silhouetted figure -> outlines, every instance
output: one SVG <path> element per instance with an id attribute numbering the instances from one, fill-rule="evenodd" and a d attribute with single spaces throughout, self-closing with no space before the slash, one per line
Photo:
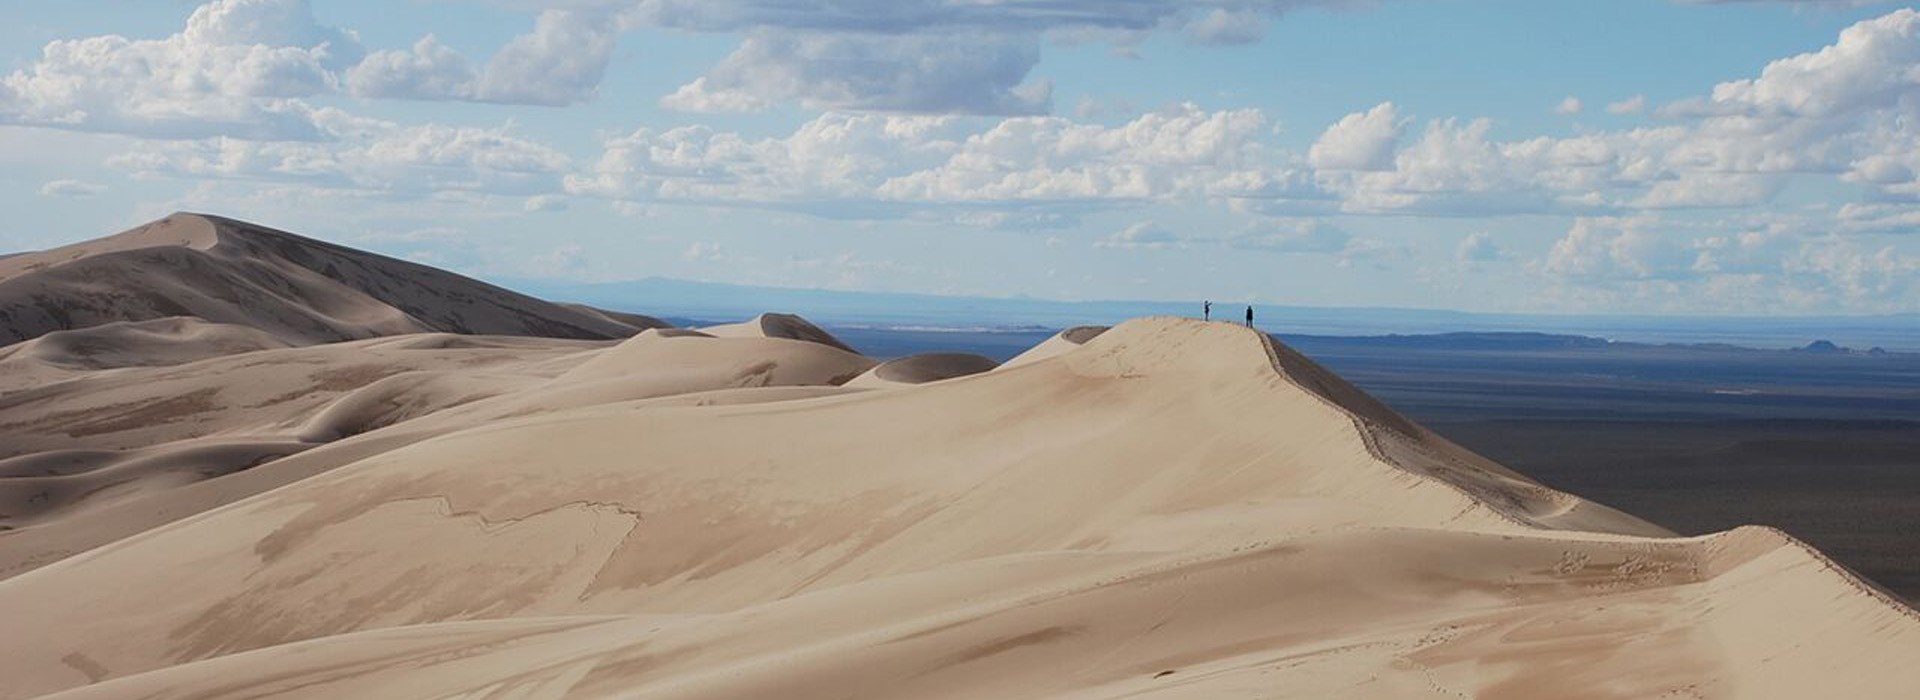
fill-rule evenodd
<path id="1" fill-rule="evenodd" d="M 1252 328 L 1254 321 L 1254 313 L 1253 309 L 1250 305 L 1246 308 L 1245 315 L 1245 322 L 1248 328 Z"/>
<path id="2" fill-rule="evenodd" d="M 1203 320 L 1210 321 L 1211 304 L 1210 300 L 1203 301 Z"/>

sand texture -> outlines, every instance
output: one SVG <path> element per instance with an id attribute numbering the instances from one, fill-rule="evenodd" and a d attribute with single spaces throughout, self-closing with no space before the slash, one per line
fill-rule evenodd
<path id="1" fill-rule="evenodd" d="M 314 697 L 1051 698 L 1900 698 L 1920 683 L 1920 618 L 1837 565 L 1778 531 L 1756 527 L 1681 539 L 1630 516 L 1535 483 L 1439 439 L 1266 336 L 1234 325 L 1150 318 L 1047 345 L 996 370 L 864 389 L 844 385 L 876 368 L 872 361 L 765 319 L 735 328 L 646 332 L 619 344 L 457 338 L 478 348 L 413 348 L 434 358 L 344 394 L 230 419 L 215 393 L 203 418 L 97 434 L 127 445 L 195 441 L 189 422 L 264 443 L 273 434 L 315 447 L 200 486 L 287 472 L 180 518 L 0 581 L 0 642 L 0 696 L 82 698 Z M 402 366 L 378 353 L 456 337 L 424 336 L 246 353 L 229 359 L 288 357 L 311 373 L 350 363 Z M 66 401 L 113 389 L 67 379 Z M 216 389 L 242 369 L 232 367 L 201 378 Z M 61 527 L 58 518 L 0 539 Z M 103 449 L 79 438 L 59 449 Z"/>
<path id="2" fill-rule="evenodd" d="M 658 322 L 644 317 L 617 317 L 600 311 L 552 304 L 451 273 L 221 217 L 181 213 L 109 237 L 51 250 L 0 258 L 0 343 L 31 339 L 56 331 L 80 329 L 116 322 L 185 317 L 254 329 L 293 345 L 422 332 L 445 332 L 592 339 L 621 338 Z"/>
<path id="3" fill-rule="evenodd" d="M 899 358 L 884 362 L 846 384 L 850 387 L 863 388 L 879 388 L 898 385 L 915 385 L 967 376 L 996 369 L 998 363 L 989 358 L 971 353 L 938 352 L 922 354 Z"/>
<path id="4" fill-rule="evenodd" d="M 1001 365 L 975 355 L 930 354 L 877 363 L 801 317 L 778 313 L 705 329 L 668 329 L 654 318 L 535 300 L 457 276 L 225 219 L 179 215 L 97 242 L 0 259 L 0 356 L 0 698 L 979 698 L 1580 698 L 1912 698 L 1920 683 L 1920 615 L 1801 542 L 1762 526 L 1684 538 L 1609 507 L 1545 487 L 1422 428 L 1285 345 L 1241 325 L 1159 317 L 1065 331 Z"/>
<path id="5" fill-rule="evenodd" d="M 828 391 L 875 366 L 871 359 L 817 343 L 779 338 L 717 338 L 689 331 L 649 330 L 620 343 L 491 336 L 414 335 L 240 354 L 167 367 L 123 369 L 70 379 L 0 396 L 0 509 L 0 579 L 157 525 L 263 492 L 373 454 L 446 433 L 564 409 L 678 397 L 710 403 L 773 400 Z M 759 394 L 727 396 L 724 389 L 767 388 Z M 782 394 L 782 387 L 800 388 L 802 393 Z"/>

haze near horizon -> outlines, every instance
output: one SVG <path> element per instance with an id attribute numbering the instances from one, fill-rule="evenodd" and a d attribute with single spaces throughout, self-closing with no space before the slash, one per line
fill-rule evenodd
<path id="1" fill-rule="evenodd" d="M 13 253 L 73 243 L 185 210 L 227 214 L 488 279 L 600 282 L 660 277 L 783 287 L 1055 299 L 1229 299 L 1297 306 L 1411 307 L 1506 313 L 1807 315 L 1920 311 L 1915 114 L 1918 13 L 1897 3 L 1846 1 L 1366 2 L 992 4 L 679 2 L 671 0 L 394 3 L 225 0 L 203 3 L 82 1 L 11 7 L 0 37 L 0 206 L 11 212 L 0 250 Z"/>

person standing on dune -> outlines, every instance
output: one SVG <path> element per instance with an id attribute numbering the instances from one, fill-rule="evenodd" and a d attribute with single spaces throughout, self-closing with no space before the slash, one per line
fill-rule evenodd
<path id="1" fill-rule="evenodd" d="M 1246 308 L 1245 319 L 1246 326 L 1250 328 L 1253 327 L 1254 315 L 1253 309 L 1250 305 Z"/>
<path id="2" fill-rule="evenodd" d="M 1203 303 L 1203 321 L 1210 321 L 1211 304 L 1210 300 L 1205 300 Z"/>

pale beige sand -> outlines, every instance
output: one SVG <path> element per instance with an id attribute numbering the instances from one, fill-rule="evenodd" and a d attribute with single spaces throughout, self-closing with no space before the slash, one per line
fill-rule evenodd
<path id="1" fill-rule="evenodd" d="M 720 325 L 698 329 L 702 332 L 718 337 L 738 337 L 781 338 L 813 342 L 830 346 L 851 353 L 856 351 L 827 332 L 801 317 L 790 314 L 767 313 L 741 323 Z"/>
<path id="2" fill-rule="evenodd" d="M 1043 342 L 1003 363 L 998 369 L 1009 369 L 1060 355 L 1072 350 L 1105 332 L 1109 328 L 1104 326 L 1080 326 L 1061 331 Z"/>
<path id="3" fill-rule="evenodd" d="M 856 388 L 880 388 L 915 385 L 967 376 L 993 370 L 999 364 L 992 359 L 972 353 L 943 353 L 926 353 L 899 358 L 884 362 L 849 382 L 845 386 Z"/>
<path id="4" fill-rule="evenodd" d="M 544 384 L 608 342 L 431 334 L 242 353 L 160 367 L 132 367 L 74 374 L 64 379 L 0 394 L 0 500 L 0 530 L 32 529 L 123 500 L 151 498 L 198 481 L 220 477 L 323 444 L 459 405 Z M 20 571 L 23 559 L 44 561 L 44 552 L 10 550 L 20 544 L 0 536 L 0 577 Z M 64 335 L 57 333 L 14 346 L 31 352 Z M 105 326 L 74 333 L 132 330 Z"/>
<path id="5" fill-rule="evenodd" d="M 0 431 L 11 437 L 0 446 L 0 527 L 15 530 L 0 536 L 0 579 L 169 521 L 281 486 L 381 451 L 466 428 L 564 409 L 673 397 L 693 402 L 738 403 L 818 396 L 822 392 L 715 394 L 716 390 L 762 387 L 834 387 L 875 365 L 872 360 L 817 343 L 775 338 L 718 339 L 692 331 L 650 330 L 617 345 L 581 341 L 435 334 L 396 337 L 215 358 L 182 366 L 101 373 L 0 397 Z"/>
<path id="6" fill-rule="evenodd" d="M 1054 344 L 1044 355 L 965 377 L 873 392 L 832 386 L 873 367 L 867 359 L 765 329 L 708 329 L 723 339 L 664 332 L 529 365 L 551 374 L 483 399 L 441 408 L 178 492 L 287 472 L 244 499 L 205 498 L 208 510 L 0 582 L 0 620 L 25 633 L 0 636 L 0 697 L 285 697 L 1538 698 L 1903 698 L 1920 682 L 1920 618 L 1796 541 L 1760 527 L 1683 540 L 1628 515 L 1543 487 L 1429 434 L 1288 349 L 1240 326 L 1154 318 Z M 460 384 L 386 387 L 355 407 L 334 400 L 306 417 L 362 411 Z"/>
<path id="7" fill-rule="evenodd" d="M 26 340 L 54 331 L 87 328 L 108 323 L 182 317 L 255 329 L 292 345 L 431 331 L 592 339 L 623 338 L 658 321 L 553 304 L 433 268 L 346 248 L 248 223 L 213 216 L 179 213 L 114 236 L 51 250 L 0 258 L 0 344 Z"/>
<path id="8" fill-rule="evenodd" d="M 0 578 L 416 440 L 506 417 L 570 407 L 747 386 L 832 384 L 846 381 L 874 364 L 798 317 L 770 316 L 755 340 L 728 341 L 716 355 L 657 347 L 622 365 L 653 370 L 555 381 L 613 343 L 417 332 L 431 329 L 617 338 L 666 324 L 652 317 L 540 301 L 440 271 L 220 217 L 178 214 L 115 236 L 48 251 L 0 259 L 0 339 L 33 338 L 0 348 Z M 510 393 L 513 399 L 396 431 L 387 428 Z M 300 348 L 325 340 L 382 335 L 389 337 Z M 332 443 L 348 443 L 282 464 L 278 461 Z M 778 400 L 772 395 L 714 401 Z M 688 330 L 666 335 L 709 337 Z M 811 343 L 769 337 L 806 337 Z"/>
<path id="9" fill-rule="evenodd" d="M 287 343 L 264 332 L 244 326 L 208 323 L 191 317 L 170 317 L 143 321 L 115 322 L 77 330 L 57 331 L 29 340 L 0 348 L 0 395 L 106 369 L 176 365 L 198 360 L 253 351 L 288 347 Z"/>

